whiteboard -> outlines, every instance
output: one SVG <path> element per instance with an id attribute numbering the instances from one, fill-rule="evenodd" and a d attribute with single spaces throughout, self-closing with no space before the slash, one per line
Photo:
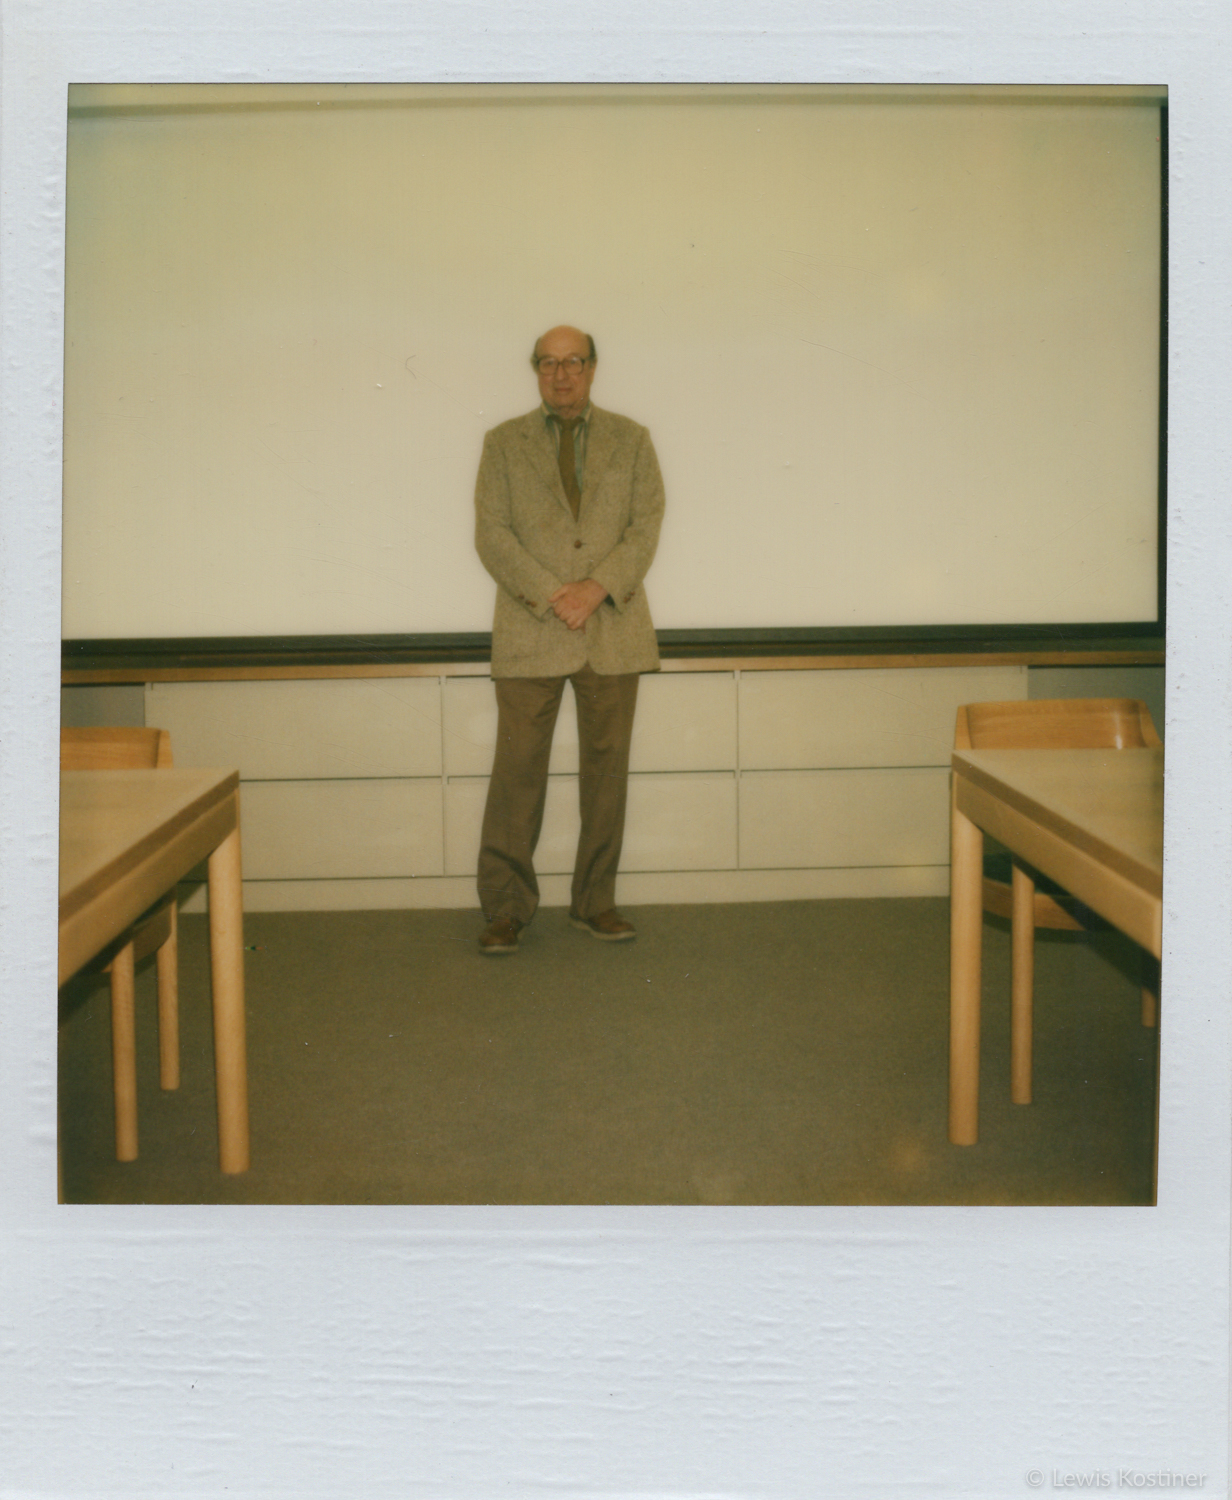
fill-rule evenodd
<path id="1" fill-rule="evenodd" d="M 660 549 L 646 586 L 662 630 L 1141 622 L 1157 619 L 1160 406 L 1161 92 L 1119 89 L 80 86 L 70 90 L 65 299 L 64 634 L 71 639 L 470 632 L 490 629 L 494 586 L 474 556 L 472 493 L 484 430 L 537 404 L 530 349 L 544 328 L 567 321 L 593 334 L 600 352 L 592 399 L 650 427 L 669 497 Z"/>

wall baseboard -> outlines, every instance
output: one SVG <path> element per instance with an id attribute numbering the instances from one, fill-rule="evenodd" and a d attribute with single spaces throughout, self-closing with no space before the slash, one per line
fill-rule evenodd
<path id="1" fill-rule="evenodd" d="M 625 906 L 898 897 L 946 897 L 949 889 L 948 866 L 825 869 L 663 872 L 621 874 L 616 899 Z M 462 909 L 479 907 L 472 877 L 426 877 L 422 878 L 282 881 L 244 881 L 245 912 L 332 910 Z M 570 882 L 568 875 L 541 876 L 541 902 L 545 909 L 568 907 Z M 207 911 L 205 886 L 181 886 L 181 909 L 190 915 Z"/>

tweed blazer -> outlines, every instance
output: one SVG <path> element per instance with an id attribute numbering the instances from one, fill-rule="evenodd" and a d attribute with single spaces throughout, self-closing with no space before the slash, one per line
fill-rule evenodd
<path id="1" fill-rule="evenodd" d="M 663 481 L 649 432 L 637 423 L 592 405 L 578 518 L 574 519 L 560 476 L 556 449 L 540 409 L 506 422 L 486 433 L 476 487 L 476 547 L 482 562 L 497 584 L 491 667 L 493 677 L 568 676 L 588 664 L 599 674 L 638 673 L 658 669 L 660 654 L 642 582 L 656 551 L 664 506 Z M 548 599 L 561 584 L 589 578 L 603 585 L 609 596 L 577 632 L 557 618 Z"/>

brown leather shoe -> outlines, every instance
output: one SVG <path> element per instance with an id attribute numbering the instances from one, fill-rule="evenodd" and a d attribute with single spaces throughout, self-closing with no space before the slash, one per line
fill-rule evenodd
<path id="1" fill-rule="evenodd" d="M 611 942 L 627 941 L 636 938 L 636 929 L 614 907 L 591 918 L 583 918 L 570 911 L 569 920 L 576 927 L 588 931 L 598 939 Z"/>
<path id="2" fill-rule="evenodd" d="M 512 917 L 500 917 L 493 920 L 477 940 L 480 953 L 492 956 L 517 952 L 519 944 L 519 933 L 525 924 Z"/>

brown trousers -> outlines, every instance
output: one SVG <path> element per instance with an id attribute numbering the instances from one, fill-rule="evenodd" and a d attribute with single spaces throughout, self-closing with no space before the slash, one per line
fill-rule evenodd
<path id="1" fill-rule="evenodd" d="M 566 678 L 496 678 L 495 683 L 499 717 L 496 752 L 483 823 L 478 873 L 479 899 L 487 921 L 509 915 L 527 924 L 536 911 L 540 895 L 532 861 L 543 820 L 551 745 Z M 624 831 L 630 745 L 638 685 L 638 675 L 598 675 L 588 665 L 569 679 L 574 686 L 579 730 L 579 793 L 581 827 L 573 877 L 571 910 L 589 918 L 615 906 L 615 884 Z"/>

